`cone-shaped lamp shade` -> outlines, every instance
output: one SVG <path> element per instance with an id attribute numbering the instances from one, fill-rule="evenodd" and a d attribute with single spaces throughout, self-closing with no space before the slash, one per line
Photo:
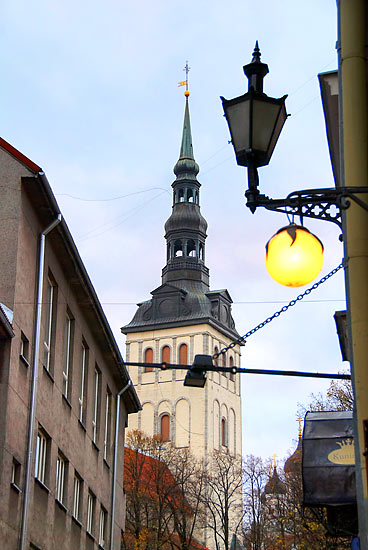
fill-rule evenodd
<path id="1" fill-rule="evenodd" d="M 321 272 L 323 261 L 323 245 L 319 239 L 304 227 L 292 224 L 279 230 L 269 241 L 266 246 L 266 268 L 273 279 L 283 285 L 293 287 L 297 287 L 305 285 L 312 281 Z"/>

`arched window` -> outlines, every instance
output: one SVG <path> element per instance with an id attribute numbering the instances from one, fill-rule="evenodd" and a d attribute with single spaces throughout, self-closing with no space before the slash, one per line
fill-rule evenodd
<path id="1" fill-rule="evenodd" d="M 226 419 L 224 418 L 222 418 L 221 423 L 221 442 L 222 446 L 227 446 L 227 426 Z"/>
<path id="2" fill-rule="evenodd" d="M 161 416 L 160 421 L 160 437 L 161 441 L 165 442 L 166 441 L 170 441 L 170 418 L 169 414 L 166 414 L 166 413 Z"/>
<path id="3" fill-rule="evenodd" d="M 153 363 L 153 349 L 151 348 L 147 348 L 144 353 L 144 362 L 147 363 Z M 150 372 L 154 369 L 151 367 L 148 366 L 144 367 L 144 372 Z"/>
<path id="4" fill-rule="evenodd" d="M 214 349 L 214 354 L 217 354 L 218 352 L 219 351 L 217 345 Z M 218 366 L 218 358 L 215 358 L 214 361 L 214 365 L 217 366 Z"/>
<path id="5" fill-rule="evenodd" d="M 196 256 L 196 245 L 194 240 L 193 239 L 189 239 L 187 243 L 187 256 L 194 257 Z"/>
<path id="6" fill-rule="evenodd" d="M 162 362 L 170 363 L 171 358 L 170 357 L 170 347 L 166 345 L 164 346 L 163 347 L 161 353 L 161 358 Z"/>
<path id="7" fill-rule="evenodd" d="M 183 255 L 183 246 L 181 241 L 180 240 L 176 240 L 174 244 L 174 257 L 184 256 Z"/>
<path id="8" fill-rule="evenodd" d="M 193 190 L 192 189 L 188 189 L 187 192 L 187 201 L 190 202 L 194 202 Z"/>
<path id="9" fill-rule="evenodd" d="M 221 356 L 221 363 L 224 368 L 226 365 L 226 356 L 227 355 L 223 354 Z M 222 372 L 222 375 L 226 377 L 226 372 Z"/>
<path id="10" fill-rule="evenodd" d="M 188 364 L 188 349 L 187 344 L 184 343 L 180 345 L 179 352 L 179 364 L 185 365 Z"/>
<path id="11" fill-rule="evenodd" d="M 201 243 L 199 243 L 199 259 L 204 260 L 204 251 L 203 244 Z"/>
<path id="12" fill-rule="evenodd" d="M 229 366 L 232 367 L 234 366 L 234 360 L 232 356 L 230 356 L 229 361 Z M 234 373 L 230 373 L 230 380 L 235 381 L 235 375 Z"/>

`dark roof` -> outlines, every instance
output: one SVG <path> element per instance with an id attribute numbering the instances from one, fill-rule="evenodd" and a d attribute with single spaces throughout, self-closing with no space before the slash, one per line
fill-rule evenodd
<path id="1" fill-rule="evenodd" d="M 124 334 L 155 329 L 163 329 L 205 323 L 209 324 L 233 340 L 240 336 L 235 328 L 235 324 L 231 314 L 231 299 L 227 290 L 203 292 L 195 288 L 191 290 L 183 289 L 167 283 L 152 291 L 152 299 L 138 304 L 138 309 L 131 322 L 121 329 Z"/>
<path id="2" fill-rule="evenodd" d="M 275 465 L 272 476 L 270 478 L 265 487 L 264 494 L 274 495 L 286 494 L 286 489 L 285 484 L 281 481 L 279 476 L 277 472 L 276 466 Z"/>

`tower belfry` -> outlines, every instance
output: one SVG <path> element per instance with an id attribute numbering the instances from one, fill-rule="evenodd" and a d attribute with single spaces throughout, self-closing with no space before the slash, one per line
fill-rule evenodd
<path id="1" fill-rule="evenodd" d="M 186 371 L 161 371 L 152 369 L 148 364 L 161 361 L 183 364 L 191 364 L 196 354 L 212 355 L 238 337 L 231 311 L 232 301 L 227 289 L 209 290 L 209 270 L 205 263 L 205 245 L 207 234 L 207 223 L 200 211 L 200 184 L 197 178 L 199 167 L 194 158 L 189 110 L 189 93 L 186 89 L 184 120 L 179 158 L 174 167 L 175 179 L 172 184 L 173 198 L 171 214 L 165 224 L 166 264 L 162 270 L 162 284 L 152 292 L 149 300 L 140 303 L 132 320 L 120 330 L 126 335 L 126 361 L 146 362 L 146 367 L 130 367 L 130 373 L 142 404 L 142 409 L 129 423 L 129 429 L 138 429 L 150 435 L 159 434 L 164 441 L 169 439 L 176 447 L 189 447 L 195 456 L 206 458 L 214 449 L 227 451 L 234 456 L 241 453 L 241 421 L 240 376 L 231 374 L 227 375 L 215 372 L 208 374 L 206 386 L 202 389 L 183 386 Z M 220 365 L 240 365 L 240 347 L 237 345 L 218 359 Z"/>

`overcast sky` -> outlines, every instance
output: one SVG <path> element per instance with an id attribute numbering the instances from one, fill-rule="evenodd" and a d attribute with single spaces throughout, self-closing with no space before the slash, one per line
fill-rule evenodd
<path id="1" fill-rule="evenodd" d="M 260 169 L 261 191 L 273 197 L 283 197 L 293 190 L 333 186 L 317 73 L 336 69 L 336 8 L 334 0 L 311 0 L 307 2 L 259 0 L 210 0 L 103 1 L 4 0 L 1 6 L 1 136 L 44 169 L 124 355 L 125 349 L 120 327 L 131 320 L 137 303 L 150 297 L 150 292 L 161 284 L 161 270 L 165 263 L 164 223 L 171 213 L 172 168 L 178 159 L 184 112 L 183 89 L 176 85 L 185 78 L 184 65 L 189 60 L 190 106 L 194 154 L 200 167 L 201 211 L 209 223 L 205 262 L 210 269 L 211 289 L 228 288 L 234 302 L 233 311 L 238 332 L 244 334 L 305 289 L 293 290 L 278 285 L 268 276 L 264 264 L 264 243 L 288 221 L 284 215 L 258 211 L 253 216 L 245 206 L 246 170 L 236 164 L 219 96 L 231 98 L 246 92 L 247 84 L 241 67 L 250 61 L 256 38 L 270 71 L 263 84 L 266 94 L 276 97 L 289 94 L 286 105 L 290 114 L 268 167 Z M 343 367 L 332 313 L 345 308 L 343 275 L 341 271 L 311 295 L 250 338 L 243 350 L 243 367 L 336 372 Z M 242 375 L 243 453 L 283 458 L 294 447 L 297 434 L 297 402 L 308 402 L 308 394 L 325 390 L 329 382 L 294 378 Z M 325 246 L 324 274 L 340 263 L 343 251 L 335 224 L 305 220 L 305 225 L 319 236 Z"/>

